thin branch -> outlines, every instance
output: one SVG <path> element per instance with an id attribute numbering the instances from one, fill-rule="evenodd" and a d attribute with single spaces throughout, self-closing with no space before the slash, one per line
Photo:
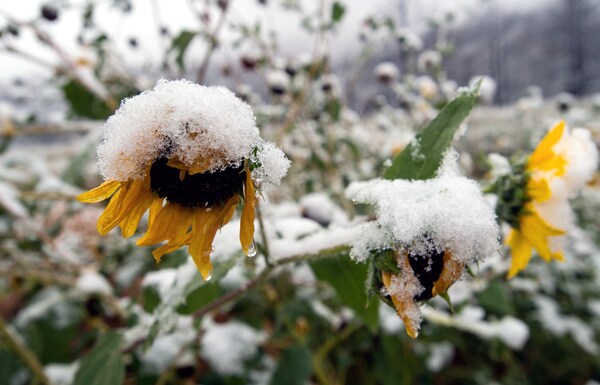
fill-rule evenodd
<path id="1" fill-rule="evenodd" d="M 232 0 L 228 0 L 223 7 L 218 21 L 213 32 L 208 35 L 209 43 L 208 41 L 209 46 L 197 74 L 196 81 L 198 84 L 202 84 L 204 80 L 211 58 L 218 45 L 217 38 L 221 30 L 225 23 L 227 13 L 231 5 Z"/>
<path id="2" fill-rule="evenodd" d="M 39 382 L 45 385 L 50 385 L 50 382 L 43 370 L 43 367 L 36 355 L 26 346 L 20 341 L 18 337 L 13 336 L 9 330 L 7 325 L 2 317 L 0 317 L 0 335 L 9 349 L 13 351 L 17 356 L 31 371 L 34 377 L 38 379 Z"/>

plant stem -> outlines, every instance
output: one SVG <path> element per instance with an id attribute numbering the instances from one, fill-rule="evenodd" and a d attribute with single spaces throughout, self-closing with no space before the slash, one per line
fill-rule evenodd
<path id="1" fill-rule="evenodd" d="M 271 266 L 270 256 L 270 252 L 268 239 L 265 228 L 263 216 L 261 206 L 257 204 L 256 208 L 257 216 L 259 222 L 261 238 L 262 238 L 263 253 L 267 266 Z"/>
<path id="2" fill-rule="evenodd" d="M 45 374 L 42 366 L 39 360 L 32 351 L 27 348 L 17 337 L 13 336 L 8 329 L 7 325 L 2 317 L 0 317 L 0 335 L 5 342 L 9 349 L 13 351 L 24 364 L 29 368 L 36 379 L 41 383 L 45 385 L 50 385 L 50 381 Z"/>
<path id="3" fill-rule="evenodd" d="M 275 268 L 292 263 L 301 262 L 313 259 L 317 259 L 336 256 L 348 251 L 350 247 L 346 245 L 341 245 L 331 248 L 321 250 L 315 253 L 298 255 L 280 259 L 265 267 L 261 273 L 241 287 L 215 299 L 215 300 L 204 306 L 198 310 L 193 314 L 194 318 L 199 318 L 235 299 L 241 296 L 266 279 Z"/>

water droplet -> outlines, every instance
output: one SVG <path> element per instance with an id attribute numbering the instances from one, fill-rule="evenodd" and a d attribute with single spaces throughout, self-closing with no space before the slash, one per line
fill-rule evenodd
<path id="1" fill-rule="evenodd" d="M 207 282 L 211 280 L 212 278 L 212 272 L 211 272 L 206 276 L 205 281 Z"/>
<path id="2" fill-rule="evenodd" d="M 248 257 L 254 257 L 257 253 L 257 249 L 255 244 L 254 241 L 252 241 L 248 249 L 247 253 L 246 253 Z"/>

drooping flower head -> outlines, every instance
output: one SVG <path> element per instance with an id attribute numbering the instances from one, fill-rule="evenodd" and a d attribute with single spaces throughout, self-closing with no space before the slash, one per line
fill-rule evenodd
<path id="1" fill-rule="evenodd" d="M 513 164 L 509 173 L 498 177 L 492 187 L 499 197 L 496 212 L 501 220 L 509 224 L 511 229 L 504 243 L 511 249 L 512 259 L 508 275 L 509 279 L 526 267 L 531 257 L 533 249 L 547 262 L 554 260 L 564 260 L 561 244 L 562 239 L 572 225 L 573 217 L 569 202 L 593 175 L 597 165 L 598 153 L 588 130 L 580 128 L 571 130 L 561 121 L 552 128 L 529 157 L 525 161 Z"/>
<path id="2" fill-rule="evenodd" d="M 250 107 L 225 88 L 200 86 L 184 80 L 172 81 L 161 80 L 154 89 L 124 101 L 115 114 L 108 119 L 101 143 L 98 148 L 98 167 L 105 181 L 102 185 L 79 196 L 81 202 L 97 202 L 110 198 L 110 202 L 98 222 L 98 230 L 103 236 L 118 225 L 124 237 L 132 236 L 145 212 L 149 210 L 148 229 L 136 244 L 143 246 L 166 242 L 152 252 L 158 263 L 163 255 L 186 245 L 202 276 L 208 280 L 212 270 L 210 259 L 212 243 L 217 231 L 232 218 L 238 203 L 244 202 L 241 218 L 240 241 L 245 254 L 251 253 L 254 230 L 254 210 L 256 202 L 256 191 L 265 183 L 278 184 L 287 171 L 290 162 L 279 149 L 260 138 L 253 113 Z"/>
<path id="3" fill-rule="evenodd" d="M 479 186 L 474 182 L 449 172 L 443 172 L 435 179 L 410 181 L 401 179 L 393 180 L 376 180 L 351 184 L 346 194 L 356 202 L 376 205 L 376 220 L 365 225 L 361 236 L 353 244 L 351 255 L 357 261 L 369 260 L 373 263 L 374 286 L 383 288 L 384 299 L 389 299 L 405 324 L 408 335 L 416 339 L 422 316 L 417 303 L 445 293 L 452 284 L 462 277 L 466 265 L 492 254 L 497 250 L 498 229 L 493 211 L 484 201 Z"/>

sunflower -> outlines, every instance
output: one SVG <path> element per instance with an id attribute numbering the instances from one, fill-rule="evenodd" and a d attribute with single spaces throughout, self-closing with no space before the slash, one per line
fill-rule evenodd
<path id="1" fill-rule="evenodd" d="M 514 183 L 506 182 L 504 190 L 498 190 L 499 198 L 497 212 L 504 211 L 507 215 L 498 215 L 512 227 L 504 243 L 511 249 L 512 258 L 507 277 L 512 278 L 527 266 L 534 250 L 547 262 L 554 260 L 563 261 L 564 256 L 560 246 L 561 236 L 565 235 L 570 225 L 572 215 L 568 202 L 581 188 L 592 175 L 596 167 L 597 151 L 588 131 L 583 129 L 576 129 L 571 132 L 566 128 L 565 123 L 561 121 L 553 127 L 541 141 L 531 155 L 522 166 L 513 166 L 512 172 L 518 177 L 510 176 Z M 512 205 L 508 204 L 503 197 L 512 197 Z"/>
<path id="2" fill-rule="evenodd" d="M 405 325 L 407 334 L 413 338 L 417 338 L 422 318 L 419 304 L 436 296 L 446 294 L 451 285 L 462 277 L 467 265 L 492 254 L 497 250 L 498 227 L 493 211 L 484 200 L 479 187 L 476 183 L 454 173 L 454 161 L 446 160 L 448 167 L 444 167 L 435 178 L 427 180 L 374 180 L 366 182 L 356 182 L 350 185 L 345 193 L 356 202 L 375 205 L 375 220 L 364 224 L 360 236 L 353 242 L 350 254 L 353 259 L 370 263 L 370 290 L 395 309 Z"/>
<path id="3" fill-rule="evenodd" d="M 263 182 L 276 184 L 285 175 L 289 162 L 278 148 L 260 139 L 251 109 L 226 89 L 204 87 L 185 81 L 169 81 L 161 80 L 154 89 L 127 100 L 106 123 L 102 142 L 98 149 L 99 168 L 106 181 L 99 186 L 80 195 L 77 200 L 90 203 L 111 199 L 98 221 L 98 233 L 105 235 L 118 225 L 124 238 L 134 235 L 142 216 L 148 211 L 148 223 L 146 233 L 136 241 L 138 246 L 146 246 L 164 243 L 152 252 L 157 263 L 166 254 L 187 245 L 189 253 L 204 279 L 210 279 L 212 268 L 210 256 L 217 231 L 231 220 L 239 204 L 243 203 L 240 225 L 240 244 L 247 256 L 256 253 L 253 243 L 255 206 L 257 202 L 257 190 Z"/>

